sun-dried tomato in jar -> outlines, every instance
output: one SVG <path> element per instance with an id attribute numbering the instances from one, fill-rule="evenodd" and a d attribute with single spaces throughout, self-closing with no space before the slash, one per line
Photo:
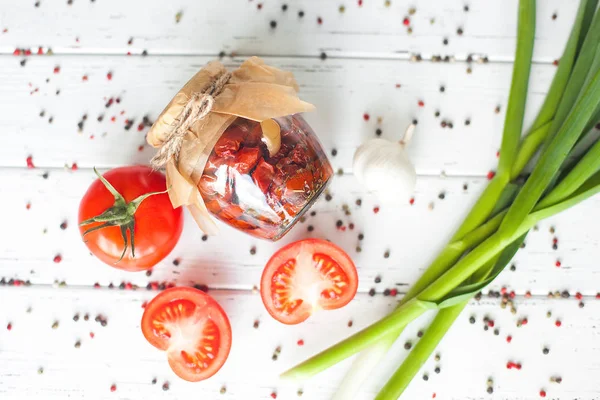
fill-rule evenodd
<path id="1" fill-rule="evenodd" d="M 324 189 L 332 175 L 332 169 L 313 131 L 300 114 L 275 119 L 281 130 L 281 145 L 278 151 L 271 155 L 263 139 L 263 134 L 260 123 L 239 117 L 226 129 L 212 150 L 198 185 L 201 194 L 209 211 L 219 219 L 232 226 L 257 237 L 276 240 L 283 236 L 312 204 Z"/>

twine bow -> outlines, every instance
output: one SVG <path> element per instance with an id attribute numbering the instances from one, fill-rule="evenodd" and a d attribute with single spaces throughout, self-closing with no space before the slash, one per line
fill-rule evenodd
<path id="1" fill-rule="evenodd" d="M 231 73 L 227 72 L 223 72 L 215 77 L 212 83 L 199 92 L 192 93 L 188 102 L 175 122 L 173 128 L 151 161 L 152 166 L 156 169 L 163 167 L 169 160 L 174 159 L 177 163 L 184 138 L 193 124 L 205 118 L 211 112 L 214 102 L 214 97 L 218 96 L 231 77 Z"/>

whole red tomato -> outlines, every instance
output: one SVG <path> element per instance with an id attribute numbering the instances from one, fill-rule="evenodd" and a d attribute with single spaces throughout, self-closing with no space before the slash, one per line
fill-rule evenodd
<path id="1" fill-rule="evenodd" d="M 181 208 L 173 209 L 166 190 L 166 180 L 163 174 L 145 166 L 128 166 L 112 169 L 100 177 L 91 184 L 81 201 L 79 209 L 79 217 L 80 231 L 89 250 L 102 261 L 116 268 L 131 271 L 145 270 L 151 268 L 167 256 L 175 246 L 182 232 L 183 220 Z"/>

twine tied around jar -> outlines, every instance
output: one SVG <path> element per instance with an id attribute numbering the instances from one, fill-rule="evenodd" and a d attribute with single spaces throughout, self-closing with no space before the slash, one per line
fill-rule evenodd
<path id="1" fill-rule="evenodd" d="M 211 112 L 214 102 L 214 97 L 219 95 L 231 77 L 231 72 L 224 71 L 220 74 L 208 85 L 201 91 L 192 93 L 189 100 L 185 106 L 169 134 L 155 155 L 150 162 L 155 169 L 161 168 L 171 159 L 178 160 L 181 148 L 184 138 L 193 124 L 205 118 Z"/>

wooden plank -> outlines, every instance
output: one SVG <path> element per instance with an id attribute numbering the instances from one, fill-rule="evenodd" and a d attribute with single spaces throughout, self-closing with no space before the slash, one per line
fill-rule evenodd
<path id="1" fill-rule="evenodd" d="M 0 309 L 0 396 L 5 399 L 42 398 L 46 399 L 73 398 L 160 398 L 177 399 L 188 397 L 235 399 L 243 398 L 270 399 L 273 392 L 283 399 L 296 399 L 298 389 L 303 390 L 303 398 L 329 399 L 350 364 L 348 360 L 304 383 L 285 382 L 278 379 L 278 374 L 298 362 L 367 325 L 391 310 L 397 299 L 360 295 L 343 309 L 318 313 L 301 325 L 285 326 L 271 319 L 264 309 L 259 296 L 248 292 L 215 291 L 211 293 L 228 313 L 233 328 L 233 345 L 229 359 L 220 372 L 208 381 L 192 384 L 180 380 L 169 369 L 164 354 L 147 344 L 140 331 L 139 322 L 143 311 L 141 304 L 152 297 L 151 292 L 111 292 L 107 290 L 21 288 L 1 289 L 0 304 L 11 304 Z M 404 398 L 431 398 L 435 392 L 437 399 L 489 399 L 486 380 L 493 379 L 494 398 L 506 398 L 522 400 L 539 398 L 539 390 L 545 390 L 549 398 L 593 399 L 600 395 L 600 381 L 591 378 L 600 370 L 598 336 L 600 300 L 584 299 L 586 307 L 580 310 L 574 301 L 516 298 L 517 315 L 500 309 L 498 300 L 488 300 L 470 304 L 437 349 L 441 361 L 429 360 L 408 389 Z M 427 315 L 410 326 L 356 398 L 370 399 L 407 353 L 403 346 L 406 341 L 417 343 L 417 331 L 426 327 L 431 316 Z M 494 321 L 494 329 L 483 331 L 484 315 Z M 99 313 L 106 318 L 108 324 L 104 327 L 93 320 Z M 508 361 L 522 364 L 522 370 L 505 368 Z M 528 318 L 528 324 L 519 328 L 515 324 L 522 318 Z M 550 377 L 562 377 L 562 384 L 550 383 Z M 277 360 L 271 358 L 278 346 L 282 349 Z M 163 392 L 161 388 L 164 382 L 169 382 L 169 391 Z M 471 316 L 477 318 L 474 326 L 468 322 Z M 422 374 L 429 374 L 428 382 L 421 379 Z M 117 390 L 112 394 L 109 389 L 114 383 Z M 560 328 L 554 326 L 557 319 L 563 324 Z M 543 355 L 543 347 L 549 348 L 549 354 Z M 513 338 L 509 344 L 505 339 L 509 334 Z M 218 395 L 223 386 L 227 393 Z M 84 314 L 89 314 L 89 321 L 84 321 Z M 72 321 L 77 313 L 80 320 Z M 303 347 L 296 343 L 303 339 Z M 80 348 L 73 347 L 80 340 Z M 440 374 L 433 372 L 440 366 Z M 150 384 L 155 377 L 158 384 Z M 322 334 L 326 325 L 328 334 Z M 552 318 L 545 317 L 549 310 Z M 59 327 L 51 328 L 56 321 Z"/>
<path id="2" fill-rule="evenodd" d="M 149 281 L 172 281 L 184 284 L 195 282 L 219 288 L 249 289 L 258 284 L 264 264 L 276 249 L 292 241 L 307 237 L 328 238 L 344 248 L 354 259 L 359 270 L 362 292 L 374 287 L 378 292 L 394 287 L 401 291 L 414 282 L 448 239 L 486 183 L 484 178 L 459 178 L 419 177 L 414 204 L 382 204 L 362 190 L 352 175 L 336 176 L 330 188 L 331 202 L 321 198 L 314 208 L 316 214 L 297 226 L 281 242 L 273 243 L 258 240 L 220 224 L 222 233 L 203 242 L 201 232 L 187 213 L 183 235 L 173 253 L 153 269 L 153 274 L 123 272 L 105 265 L 92 257 L 82 243 L 76 226 L 79 201 L 95 176 L 90 170 L 70 171 L 51 169 L 47 179 L 42 178 L 44 170 L 15 169 L 1 169 L 0 195 L 4 200 L 0 213 L 3 226 L 11 228 L 0 230 L 0 278 L 28 280 L 38 285 L 64 281 L 69 285 L 92 285 L 97 282 L 106 287 L 110 282 L 117 286 L 124 281 L 145 287 Z M 538 294 L 545 294 L 550 290 L 581 292 L 590 295 L 600 291 L 597 278 L 600 271 L 598 264 L 600 227 L 588 222 L 595 219 L 600 209 L 600 197 L 596 197 L 540 225 L 539 230 L 531 233 L 526 246 L 515 258 L 515 271 L 506 270 L 491 287 L 497 290 L 503 286 L 522 294 L 529 290 Z M 52 261 L 60 253 L 63 260 L 57 264 Z M 342 221 L 344 231 L 335 227 L 338 220 Z M 552 250 L 554 237 L 558 242 L 558 250 Z M 60 224 L 67 221 L 67 230 L 60 230 Z M 377 275 L 383 280 L 377 285 L 373 283 Z M 314 232 L 307 232 L 308 225 L 314 226 Z M 358 239 L 358 233 L 364 233 L 364 241 Z M 179 266 L 172 265 L 175 258 L 180 260 Z M 257 250 L 255 256 L 250 253 L 252 246 Z M 560 269 L 555 266 L 557 259 L 562 263 Z M 345 215 L 344 204 L 352 215 Z M 360 207 L 355 204 L 358 198 L 363 202 Z M 374 207 L 381 207 L 376 215 Z"/>
<path id="3" fill-rule="evenodd" d="M 451 55 L 463 60 L 471 53 L 487 55 L 492 60 L 512 60 L 514 56 L 518 0 L 460 0 L 444 1 L 442 6 L 435 0 L 414 2 L 392 1 L 388 7 L 385 1 L 343 2 L 323 2 L 319 0 L 290 1 L 287 11 L 282 11 L 283 2 L 233 1 L 205 0 L 200 4 L 192 0 L 182 0 L 168 4 L 158 1 L 128 1 L 108 0 L 93 2 L 78 1 L 72 2 L 42 0 L 38 2 L 14 2 L 2 9 L 0 29 L 8 30 L 0 36 L 0 52 L 11 54 L 16 47 L 51 47 L 55 53 L 138 54 L 145 50 L 152 54 L 190 54 L 215 55 L 222 51 L 250 55 L 290 55 L 318 57 L 322 51 L 334 56 L 406 58 L 412 53 L 419 53 L 426 57 L 433 55 Z M 546 0 L 538 3 L 535 60 L 551 62 L 560 56 L 576 11 L 577 1 Z M 178 12 L 182 18 L 176 22 Z M 273 20 L 277 28 L 270 27 Z M 298 17 L 301 10 L 305 17 Z"/>
<path id="4" fill-rule="evenodd" d="M 335 167 L 350 170 L 355 148 L 380 129 L 384 138 L 399 140 L 405 128 L 416 118 L 419 124 L 408 152 L 420 174 L 436 175 L 443 171 L 449 175 L 468 175 L 485 176 L 496 164 L 495 154 L 499 148 L 512 69 L 510 63 L 475 65 L 470 75 L 464 63 L 449 64 L 380 60 L 351 60 L 329 59 L 325 61 L 307 59 L 269 58 L 267 62 L 293 72 L 301 86 L 301 96 L 317 106 L 318 111 L 306 115 L 328 152 L 335 147 L 339 154 L 332 160 Z M 137 58 L 118 56 L 34 57 L 22 68 L 15 57 L 0 57 L 0 106 L 3 110 L 0 129 L 10 140 L 9 145 L 0 147 L 0 166 L 24 166 L 26 158 L 31 155 L 35 164 L 41 167 L 58 167 L 75 163 L 82 167 L 108 167 L 148 161 L 154 150 L 145 145 L 144 135 L 148 128 L 137 129 L 143 117 L 155 118 L 176 92 L 211 57 L 157 57 Z M 544 98 L 556 68 L 548 65 L 535 65 L 533 69 L 526 123 L 531 123 Z M 242 59 L 224 60 L 230 68 L 240 63 Z M 125 128 L 126 119 L 135 120 L 128 132 Z M 109 72 L 113 80 L 106 79 Z"/>

